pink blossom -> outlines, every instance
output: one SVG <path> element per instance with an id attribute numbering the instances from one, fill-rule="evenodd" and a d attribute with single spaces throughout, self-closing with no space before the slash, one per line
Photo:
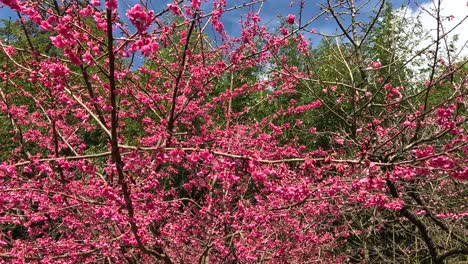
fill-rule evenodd
<path id="1" fill-rule="evenodd" d="M 405 203 L 401 200 L 397 200 L 395 201 L 389 202 L 384 205 L 385 208 L 394 211 L 399 211 L 403 208 L 404 204 Z"/>
<path id="2" fill-rule="evenodd" d="M 288 35 L 289 34 L 289 30 L 286 28 L 280 28 L 280 31 L 282 35 Z"/>
<path id="3" fill-rule="evenodd" d="M 368 70 L 377 69 L 381 67 L 382 65 L 380 61 L 373 61 L 369 63 L 367 69 Z"/>
<path id="4" fill-rule="evenodd" d="M 428 147 L 418 149 L 414 151 L 415 154 L 418 159 L 426 157 L 432 154 L 433 154 L 433 147 L 431 146 L 426 146 Z"/>
<path id="5" fill-rule="evenodd" d="M 48 21 L 42 21 L 40 25 L 41 28 L 46 31 L 50 31 L 54 28 L 53 27 Z"/>
<path id="6" fill-rule="evenodd" d="M 118 4 L 117 0 L 105 0 L 105 8 L 111 10 L 116 10 L 118 6 Z"/>
<path id="7" fill-rule="evenodd" d="M 450 169 L 454 167 L 455 165 L 454 161 L 451 159 L 447 157 L 443 156 L 440 156 L 430 159 L 430 164 L 435 167 L 445 169 Z"/>
<path id="8" fill-rule="evenodd" d="M 64 52 L 65 56 L 68 57 L 73 64 L 79 65 L 81 64 L 81 60 L 80 59 L 75 52 L 69 49 L 65 49 Z"/>
<path id="9" fill-rule="evenodd" d="M 8 6 L 14 10 L 19 11 L 20 11 L 21 8 L 20 5 L 19 5 L 17 0 L 1 0 L 0 2 L 7 6 Z"/>
<path id="10" fill-rule="evenodd" d="M 4 50 L 7 54 L 7 55 L 12 56 L 16 53 L 16 48 L 12 46 L 6 46 L 5 45 Z"/>
<path id="11" fill-rule="evenodd" d="M 139 33 L 141 33 L 145 31 L 151 25 L 154 12 L 152 10 L 147 12 L 138 4 L 137 4 L 128 10 L 126 14 L 128 17 L 130 21 L 137 29 Z"/>
<path id="12" fill-rule="evenodd" d="M 90 16 L 93 12 L 92 6 L 88 5 L 85 9 L 80 10 L 79 15 L 80 13 L 80 16 L 86 17 Z"/>
<path id="13" fill-rule="evenodd" d="M 450 176 L 458 180 L 467 181 L 468 179 L 468 167 L 465 167 L 458 171 L 456 171 L 450 174 Z"/>
<path id="14" fill-rule="evenodd" d="M 3 163 L 1 163 L 0 166 L 0 178 L 6 177 L 10 177 L 15 175 L 14 174 L 16 173 L 16 168 L 15 166 L 7 165 Z"/>
<path id="15" fill-rule="evenodd" d="M 296 19 L 295 15 L 291 14 L 288 14 L 288 15 L 286 19 L 287 23 L 292 25 L 293 24 L 295 23 L 295 17 Z"/>
<path id="16" fill-rule="evenodd" d="M 199 9 L 201 4 L 201 0 L 192 0 L 191 3 L 193 9 Z"/>
<path id="17" fill-rule="evenodd" d="M 91 66 L 94 65 L 94 62 L 91 54 L 89 50 L 87 51 L 83 54 L 83 60 L 86 64 Z"/>
<path id="18" fill-rule="evenodd" d="M 339 137 L 335 137 L 334 140 L 335 143 L 339 145 L 343 145 L 344 143 L 344 139 Z"/>
<path id="19" fill-rule="evenodd" d="M 180 16 L 181 14 L 181 12 L 179 6 L 176 4 L 168 4 L 167 7 L 168 5 L 168 9 L 172 11 L 175 16 Z"/>

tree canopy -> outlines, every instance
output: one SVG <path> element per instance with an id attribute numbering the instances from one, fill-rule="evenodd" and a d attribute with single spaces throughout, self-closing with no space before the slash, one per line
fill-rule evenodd
<path id="1" fill-rule="evenodd" d="M 125 3 L 115 0 L 68 1 L 0 0 L 5 7 L 17 13 L 18 19 L 2 20 L 0 31 L 0 260 L 12 263 L 404 263 L 451 263 L 467 261 L 466 218 L 467 143 L 466 108 L 468 62 L 446 37 L 449 18 L 441 16 L 442 1 L 434 1 L 434 10 L 426 10 L 434 19 L 437 36 L 426 48 L 418 45 L 422 25 L 399 15 L 388 1 L 320 1 L 316 15 L 305 11 L 305 1 L 290 2 L 298 11 L 279 18 L 280 22 L 271 27 L 261 19 L 262 1 L 228 1 L 174 0 L 166 4 Z M 339 31 L 329 35 L 312 28 L 316 20 L 324 18 L 335 24 Z M 224 28 L 225 17 L 242 12 L 237 35 Z M 321 36 L 320 42 L 312 43 L 311 35 Z"/>

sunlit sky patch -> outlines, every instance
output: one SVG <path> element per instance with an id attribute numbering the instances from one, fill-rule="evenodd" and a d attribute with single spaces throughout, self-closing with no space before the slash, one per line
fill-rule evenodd
<path id="1" fill-rule="evenodd" d="M 268 0 L 262 4 L 259 14 L 262 20 L 261 23 L 272 30 L 278 28 L 284 21 L 288 14 L 293 14 L 299 17 L 299 6 L 300 0 Z M 433 17 L 432 17 L 423 10 L 430 10 L 435 4 L 431 1 L 423 0 L 419 1 L 399 0 L 390 0 L 391 3 L 395 9 L 406 8 L 403 13 L 409 17 L 421 16 L 421 20 L 423 28 L 434 33 L 434 29 L 437 24 Z M 443 23 L 447 26 L 447 30 L 456 25 L 467 16 L 468 12 L 467 0 L 442 0 L 442 14 L 446 17 L 453 15 L 453 19 L 448 23 Z M 240 34 L 240 22 L 244 14 L 248 11 L 257 12 L 261 4 L 257 4 L 247 8 L 235 10 L 224 14 L 222 21 L 224 23 L 225 29 L 229 34 L 235 36 Z M 322 16 L 311 24 L 308 29 L 312 29 L 318 33 L 331 34 L 339 31 L 338 25 L 333 20 L 326 16 Z M 303 23 L 307 22 L 310 18 L 315 16 L 321 12 L 320 4 L 325 4 L 326 0 L 305 0 L 302 12 L 302 19 Z M 466 45 L 468 38 L 468 21 L 466 21 L 451 33 L 450 38 L 457 34 L 459 39 L 456 45 L 457 50 L 461 51 L 460 55 L 468 55 Z M 128 0 L 126 1 L 119 1 L 119 13 L 124 22 L 126 18 L 125 12 L 128 8 L 141 2 L 137 0 Z M 368 19 L 372 14 L 373 9 L 378 7 L 380 0 L 370 0 L 367 8 L 362 10 L 360 19 Z M 148 7 L 158 12 L 165 8 L 167 4 L 174 1 L 169 0 L 160 0 L 156 1 L 147 1 Z M 0 18 L 8 20 L 17 20 L 16 12 L 14 12 L 7 7 L 0 7 Z M 318 34 L 305 33 L 307 38 L 311 41 L 312 45 L 317 45 L 322 37 Z M 231 7 L 239 4 L 243 2 L 238 0 L 227 0 L 227 7 Z M 208 0 L 203 2 L 202 8 L 209 10 L 212 5 L 212 1 Z M 208 29 L 206 33 L 214 37 L 215 39 L 216 35 L 212 29 Z M 426 42 L 421 42 L 421 46 L 427 44 L 428 39 Z M 356 1 L 358 5 L 365 1 Z M 345 18 L 344 23 L 349 23 Z"/>

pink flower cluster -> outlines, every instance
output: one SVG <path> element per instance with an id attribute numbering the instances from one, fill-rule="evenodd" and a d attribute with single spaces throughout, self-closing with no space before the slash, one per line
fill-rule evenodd
<path id="1" fill-rule="evenodd" d="M 147 30 L 150 25 L 151 25 L 154 13 L 154 11 L 150 10 L 151 11 L 146 11 L 138 4 L 137 4 L 128 10 L 126 14 L 132 24 L 136 27 L 138 32 L 141 33 Z"/>
<path id="2" fill-rule="evenodd" d="M 167 6 L 170 11 L 172 11 L 172 12 L 175 16 L 179 16 L 181 15 L 181 11 L 178 5 L 176 4 L 168 4 Z"/>
<path id="3" fill-rule="evenodd" d="M 14 10 L 19 11 L 20 11 L 21 8 L 19 4 L 18 5 L 18 0 L 0 0 L 1 3 L 7 6 L 8 6 Z"/>
<path id="4" fill-rule="evenodd" d="M 201 4 L 201 0 L 192 0 L 191 3 L 192 8 L 195 9 L 199 9 Z"/>
<path id="5" fill-rule="evenodd" d="M 138 40 L 131 44 L 129 49 L 127 50 L 132 53 L 133 53 L 137 51 L 141 51 L 144 56 L 150 56 L 159 50 L 159 43 L 154 39 L 150 37 L 145 36 L 141 36 Z"/>
<path id="6" fill-rule="evenodd" d="M 116 10 L 118 7 L 118 1 L 116 0 L 105 0 L 105 8 L 111 10 Z"/>
<path id="7" fill-rule="evenodd" d="M 287 14 L 289 15 L 286 17 L 286 22 L 291 25 L 295 23 L 295 19 L 296 19 L 295 15 L 291 14 Z"/>
<path id="8" fill-rule="evenodd" d="M 367 69 L 368 70 L 378 69 L 382 67 L 382 65 L 380 61 L 373 61 L 369 63 Z"/>

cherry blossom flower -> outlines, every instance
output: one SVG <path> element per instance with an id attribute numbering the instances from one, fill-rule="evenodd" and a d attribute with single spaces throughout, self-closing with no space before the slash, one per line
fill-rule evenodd
<path id="1" fill-rule="evenodd" d="M 295 19 L 296 19 L 295 15 L 289 14 L 288 15 L 286 19 L 287 23 L 291 25 L 295 23 Z"/>

